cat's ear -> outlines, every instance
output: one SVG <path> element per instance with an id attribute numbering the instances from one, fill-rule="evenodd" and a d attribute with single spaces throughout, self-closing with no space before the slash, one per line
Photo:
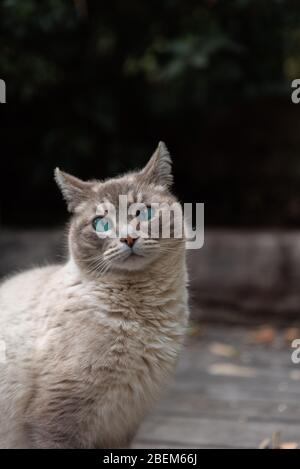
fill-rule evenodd
<path id="1" fill-rule="evenodd" d="M 173 181 L 172 168 L 172 162 L 170 154 L 164 142 L 159 142 L 158 146 L 151 158 L 141 173 L 143 177 L 150 183 L 164 186 L 168 188 L 172 185 Z"/>
<path id="2" fill-rule="evenodd" d="M 57 167 L 55 170 L 55 180 L 59 187 L 67 204 L 69 212 L 74 212 L 76 208 L 82 201 L 86 200 L 89 196 L 92 183 L 83 181 L 78 178 L 66 173 L 62 171 Z"/>

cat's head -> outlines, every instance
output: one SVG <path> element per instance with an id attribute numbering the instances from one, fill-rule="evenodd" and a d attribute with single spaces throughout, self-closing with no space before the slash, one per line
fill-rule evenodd
<path id="1" fill-rule="evenodd" d="M 181 232 L 182 222 L 182 210 L 175 197 L 171 194 L 170 189 L 173 179 L 171 169 L 171 159 L 165 143 L 161 142 L 146 166 L 142 170 L 131 172 L 119 177 L 102 181 L 94 180 L 86 182 L 56 169 L 55 174 L 56 181 L 62 192 L 72 216 L 70 225 L 69 242 L 72 257 L 80 269 L 97 275 L 110 271 L 124 272 L 141 270 L 163 256 L 171 256 L 184 242 Z M 178 228 L 175 236 L 174 227 Z"/>

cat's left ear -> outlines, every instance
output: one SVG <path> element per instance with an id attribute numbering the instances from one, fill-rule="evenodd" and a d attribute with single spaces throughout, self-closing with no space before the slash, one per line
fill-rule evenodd
<path id="1" fill-rule="evenodd" d="M 91 187 L 94 185 L 90 182 L 83 181 L 78 178 L 66 173 L 57 168 L 55 170 L 55 179 L 62 193 L 65 200 L 66 200 L 69 212 L 74 212 L 76 208 L 80 203 L 89 198 Z"/>
<path id="2" fill-rule="evenodd" d="M 141 172 L 143 178 L 146 178 L 147 182 L 156 184 L 164 186 L 168 188 L 172 185 L 173 181 L 172 168 L 172 162 L 170 154 L 164 142 L 159 142 L 158 146 L 151 158 L 145 167 Z"/>

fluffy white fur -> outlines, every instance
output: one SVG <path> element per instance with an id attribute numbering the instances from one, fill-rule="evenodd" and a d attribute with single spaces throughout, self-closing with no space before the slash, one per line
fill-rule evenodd
<path id="1" fill-rule="evenodd" d="M 0 339 L 6 343 L 6 363 L 0 363 L 0 448 L 100 448 L 125 447 L 129 445 L 144 415 L 166 385 L 166 381 L 175 366 L 182 343 L 188 316 L 186 284 L 187 280 L 184 243 L 179 243 L 173 251 L 157 257 L 142 271 L 118 271 L 108 272 L 100 278 L 85 275 L 71 253 L 67 264 L 35 269 L 16 276 L 4 282 L 0 288 Z"/>

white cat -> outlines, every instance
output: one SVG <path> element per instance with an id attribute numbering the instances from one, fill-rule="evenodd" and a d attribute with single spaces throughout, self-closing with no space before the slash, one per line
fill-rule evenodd
<path id="1" fill-rule="evenodd" d="M 101 222 L 105 214 L 99 214 L 99 204 L 106 200 L 118 206 L 118 195 L 125 194 L 130 202 L 144 202 L 148 208 L 153 203 L 165 202 L 171 204 L 176 200 L 169 190 L 172 181 L 170 156 L 164 144 L 160 143 L 156 151 L 144 169 L 112 180 L 84 182 L 56 169 L 56 179 L 72 213 L 69 231 L 69 259 L 66 264 L 34 269 L 11 278 L 0 286 L 0 339 L 5 345 L 5 360 L 0 361 L 0 448 L 102 448 L 125 447 L 129 445 L 144 415 L 165 386 L 166 380 L 174 368 L 181 348 L 188 317 L 187 294 L 187 280 L 184 239 L 170 239 L 118 238 L 99 236 L 98 230 L 115 229 Z M 148 210 L 148 218 L 160 216 Z M 137 210 L 136 217 L 142 216 Z"/>

